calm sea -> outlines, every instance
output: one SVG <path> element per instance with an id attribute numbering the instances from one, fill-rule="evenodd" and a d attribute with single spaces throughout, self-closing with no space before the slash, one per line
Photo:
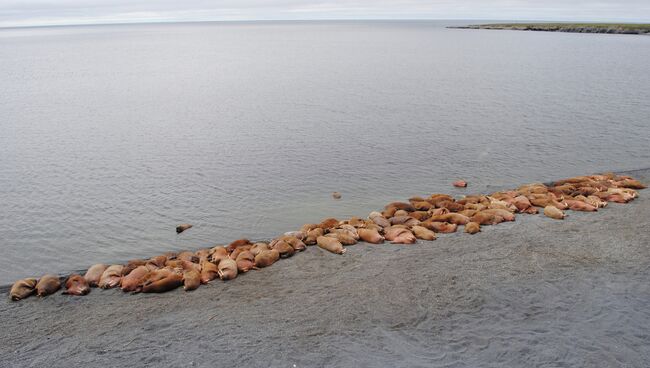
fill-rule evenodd
<path id="1" fill-rule="evenodd" d="M 95 263 L 119 262 L 172 250 L 201 248 L 243 237 L 263 240 L 325 217 L 363 216 L 387 202 L 435 192 L 461 193 L 448 184 L 458 178 L 469 180 L 471 192 L 600 171 L 634 169 L 650 165 L 650 36 L 640 36 L 445 29 L 445 23 L 424 21 L 400 22 L 296 22 L 172 24 L 0 29 L 0 285 L 20 277 L 79 270 Z M 180 235 L 175 234 L 175 225 L 188 222 L 196 227 Z M 332 200 L 332 191 L 342 192 L 342 200 Z"/>

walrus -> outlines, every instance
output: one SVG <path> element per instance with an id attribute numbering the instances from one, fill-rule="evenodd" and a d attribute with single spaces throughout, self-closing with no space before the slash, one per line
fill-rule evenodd
<path id="1" fill-rule="evenodd" d="M 195 252 L 186 251 L 182 251 L 177 254 L 177 255 L 176 259 L 196 263 L 200 260 L 199 259 L 194 253 Z"/>
<path id="2" fill-rule="evenodd" d="M 36 289 L 37 295 L 41 297 L 49 295 L 54 293 L 60 289 L 61 285 L 59 276 L 48 274 L 41 277 L 38 281 L 36 285 Z"/>
<path id="3" fill-rule="evenodd" d="M 569 205 L 569 209 L 571 210 L 578 211 L 593 212 L 597 211 L 597 208 L 588 203 L 576 200 L 570 200 L 566 199 L 565 202 Z"/>
<path id="4" fill-rule="evenodd" d="M 452 223 L 458 225 L 464 225 L 470 222 L 470 218 L 464 215 L 457 213 L 448 213 L 441 215 L 433 215 L 428 219 L 431 221 L 443 222 L 447 222 Z"/>
<path id="5" fill-rule="evenodd" d="M 476 222 L 470 222 L 465 225 L 465 229 L 464 230 L 466 233 L 473 234 L 480 232 L 480 224 Z"/>
<path id="6" fill-rule="evenodd" d="M 321 248 L 336 254 L 344 254 L 346 251 L 341 243 L 337 238 L 328 237 L 324 236 L 317 237 L 317 245 Z"/>
<path id="7" fill-rule="evenodd" d="M 71 274 L 67 279 L 65 283 L 65 289 L 62 294 L 82 296 L 87 294 L 90 292 L 90 288 L 86 280 L 81 275 L 75 274 Z"/>
<path id="8" fill-rule="evenodd" d="M 189 224 L 181 224 L 176 227 L 176 231 L 178 235 L 179 234 L 193 227 L 193 225 Z"/>
<path id="9" fill-rule="evenodd" d="M 501 209 L 487 209 L 480 212 L 491 214 L 494 214 L 499 216 L 503 218 L 506 221 L 515 221 L 515 214 L 507 210 Z"/>
<path id="10" fill-rule="evenodd" d="M 265 250 L 269 250 L 271 249 L 267 243 L 262 242 L 258 242 L 253 245 L 249 251 L 255 256 L 256 256 L 260 253 Z M 314 240 L 314 245 L 315 243 L 315 238 Z"/>
<path id="11" fill-rule="evenodd" d="M 647 186 L 639 181 L 635 179 L 627 178 L 624 179 L 616 183 L 617 186 L 626 188 L 637 189 L 643 189 L 647 188 Z"/>
<path id="12" fill-rule="evenodd" d="M 391 217 L 395 217 L 408 216 L 409 214 L 409 212 L 404 210 L 396 210 Z"/>
<path id="13" fill-rule="evenodd" d="M 401 202 L 392 202 L 385 206 L 385 209 L 394 208 L 398 210 L 403 210 L 409 212 L 415 211 L 416 210 L 414 206 L 409 203 Z"/>
<path id="14" fill-rule="evenodd" d="M 481 210 L 471 209 L 466 209 L 462 211 L 459 211 L 458 214 L 460 214 L 469 218 L 470 218 L 480 211 Z"/>
<path id="15" fill-rule="evenodd" d="M 412 226 L 411 229 L 416 238 L 423 240 L 429 240 L 427 241 L 435 240 L 436 238 L 435 232 L 432 231 L 422 226 Z"/>
<path id="16" fill-rule="evenodd" d="M 304 240 L 306 236 L 306 232 L 300 231 L 291 231 L 283 233 L 283 236 L 289 236 L 297 238 L 302 241 L 303 240 Z"/>
<path id="17" fill-rule="evenodd" d="M 379 244 L 384 242 L 384 237 L 380 235 L 378 231 L 377 230 L 361 228 L 357 230 L 359 235 L 360 239 L 366 242 L 373 244 Z"/>
<path id="18" fill-rule="evenodd" d="M 357 240 L 352 236 L 345 232 L 333 232 L 325 235 L 325 237 L 330 237 L 336 239 L 343 245 L 353 245 L 357 243 Z"/>
<path id="19" fill-rule="evenodd" d="M 218 267 L 218 271 L 219 277 L 223 280 L 230 280 L 236 278 L 238 273 L 237 263 L 233 260 L 228 258 L 219 262 Z"/>
<path id="20" fill-rule="evenodd" d="M 307 234 L 306 238 L 304 239 L 304 243 L 307 245 L 314 245 L 316 244 L 316 240 L 319 236 L 323 236 L 325 231 L 321 228 L 315 228 L 313 229 L 308 231 Z"/>
<path id="21" fill-rule="evenodd" d="M 471 218 L 471 222 L 475 222 L 481 225 L 496 225 L 506 220 L 498 214 L 481 211 L 474 214 Z"/>
<path id="22" fill-rule="evenodd" d="M 248 251 L 244 251 L 237 256 L 236 262 L 237 268 L 239 273 L 243 273 L 247 272 L 255 267 L 255 257 L 252 252 Z"/>
<path id="23" fill-rule="evenodd" d="M 407 215 L 419 221 L 423 221 L 427 219 L 430 215 L 428 211 L 415 211 L 410 213 Z"/>
<path id="24" fill-rule="evenodd" d="M 328 218 L 324 220 L 317 226 L 323 229 L 335 228 L 336 227 L 339 225 L 339 220 L 338 220 L 334 218 Z"/>
<path id="25" fill-rule="evenodd" d="M 203 284 L 206 284 L 215 279 L 218 277 L 218 267 L 213 263 L 206 260 L 202 262 L 201 275 L 200 277 Z"/>
<path id="26" fill-rule="evenodd" d="M 306 244 L 301 240 L 295 237 L 291 236 L 283 235 L 280 239 L 284 241 L 293 247 L 295 251 L 304 251 L 306 248 Z"/>
<path id="27" fill-rule="evenodd" d="M 332 195 L 333 198 L 336 199 L 341 199 L 342 196 L 341 193 L 337 192 L 333 192 Z"/>
<path id="28" fill-rule="evenodd" d="M 382 227 L 389 227 L 391 224 L 381 213 L 377 212 L 371 212 L 368 217 L 368 218 L 376 224 Z"/>
<path id="29" fill-rule="evenodd" d="M 421 224 L 421 225 L 435 232 L 442 233 L 452 233 L 456 231 L 457 229 L 457 225 L 446 222 L 430 221 L 426 221 Z"/>
<path id="30" fill-rule="evenodd" d="M 105 289 L 116 287 L 120 283 L 121 275 L 123 267 L 122 265 L 111 265 L 105 270 L 100 279 L 98 286 Z"/>
<path id="31" fill-rule="evenodd" d="M 413 207 L 417 210 L 422 211 L 427 211 L 432 208 L 433 208 L 433 205 L 432 204 L 428 202 L 423 200 L 423 201 L 412 202 Z"/>
<path id="32" fill-rule="evenodd" d="M 457 212 L 461 211 L 465 209 L 464 205 L 463 205 L 452 200 L 450 201 L 445 201 L 439 202 L 437 203 L 437 207 L 441 208 L 445 208 L 447 209 L 451 212 Z"/>
<path id="33" fill-rule="evenodd" d="M 341 231 L 345 232 L 350 235 L 357 240 L 359 240 L 358 230 L 354 226 L 346 224 L 344 224 L 339 226 L 339 229 L 335 229 L 334 231 L 336 231 L 341 232 Z"/>
<path id="34" fill-rule="evenodd" d="M 595 195 L 591 195 L 587 197 L 586 202 L 598 208 L 602 208 L 606 206 L 607 206 L 607 201 L 605 201 L 599 198 L 599 197 Z"/>
<path id="35" fill-rule="evenodd" d="M 124 266 L 122 270 L 122 276 L 126 276 L 136 268 L 140 266 L 142 266 L 146 265 L 147 261 L 142 259 L 138 259 L 136 260 L 132 260 L 128 261 L 127 265 Z"/>
<path id="36" fill-rule="evenodd" d="M 211 262 L 217 264 L 222 260 L 228 258 L 229 258 L 229 251 L 223 246 L 218 246 L 211 249 L 213 250 L 213 251 L 211 255 Z"/>
<path id="37" fill-rule="evenodd" d="M 182 275 L 183 279 L 183 286 L 185 291 L 191 291 L 197 289 L 201 284 L 201 276 L 200 272 L 195 269 L 191 269 L 189 270 L 185 270 Z"/>
<path id="38" fill-rule="evenodd" d="M 237 248 L 231 253 L 230 254 L 230 259 L 236 260 L 239 254 L 246 251 L 250 251 L 250 250 L 252 247 L 252 245 L 244 245 L 246 246 L 241 246 Z"/>
<path id="39" fill-rule="evenodd" d="M 416 242 L 416 238 L 413 233 L 409 230 L 404 228 L 398 227 L 391 227 L 385 230 L 385 239 L 395 244 L 412 244 Z"/>
<path id="40" fill-rule="evenodd" d="M 226 247 L 229 252 L 231 252 L 237 248 L 237 247 L 251 244 L 251 243 L 248 239 L 242 238 L 244 239 L 239 239 L 232 242 Z"/>
<path id="41" fill-rule="evenodd" d="M 454 187 L 464 188 L 467 187 L 467 182 L 463 180 L 459 180 L 452 183 Z"/>
<path id="42" fill-rule="evenodd" d="M 363 227 L 367 226 L 366 225 L 365 220 L 364 220 L 360 218 L 352 216 L 347 222 L 350 225 L 356 228 Z"/>
<path id="43" fill-rule="evenodd" d="M 127 275 L 122 277 L 120 283 L 120 287 L 123 292 L 135 292 L 141 289 L 144 278 L 148 275 L 150 271 L 148 267 L 144 266 L 138 266 Z"/>
<path id="44" fill-rule="evenodd" d="M 108 266 L 103 264 L 95 264 L 88 269 L 85 274 L 84 277 L 90 287 L 96 287 L 98 284 L 104 271 L 105 271 Z"/>
<path id="45" fill-rule="evenodd" d="M 270 245 L 272 249 L 275 249 L 279 251 L 281 257 L 284 258 L 290 257 L 294 255 L 295 254 L 295 250 L 291 245 L 286 242 L 282 240 L 278 240 L 272 245 Z"/>
<path id="46" fill-rule="evenodd" d="M 450 213 L 449 209 L 442 207 L 440 208 L 433 209 L 429 211 L 428 211 L 431 217 L 432 216 L 441 215 Z"/>
<path id="47" fill-rule="evenodd" d="M 533 206 L 529 199 L 526 196 L 520 195 L 513 199 L 512 203 L 520 212 L 524 212 Z"/>
<path id="48" fill-rule="evenodd" d="M 551 218 L 556 219 L 562 219 L 566 216 L 565 215 L 562 210 L 561 210 L 554 206 L 550 205 L 544 208 L 544 215 Z"/>
<path id="49" fill-rule="evenodd" d="M 161 255 L 150 258 L 147 262 L 146 265 L 150 270 L 164 267 L 168 259 L 169 258 L 165 255 Z"/>
<path id="50" fill-rule="evenodd" d="M 26 278 L 16 281 L 12 286 L 10 292 L 10 300 L 17 301 L 26 298 L 33 294 L 36 290 L 36 287 L 38 280 L 34 278 Z"/>
<path id="51" fill-rule="evenodd" d="M 280 258 L 280 254 L 278 250 L 274 249 L 270 249 L 268 250 L 263 250 L 255 256 L 255 266 L 260 268 L 269 266 L 276 262 Z"/>
<path id="52" fill-rule="evenodd" d="M 198 259 L 198 263 L 200 264 L 204 262 L 202 261 L 208 260 L 211 254 L 211 249 L 207 248 L 202 248 L 204 249 L 200 249 L 195 252 L 195 255 Z"/>
<path id="53" fill-rule="evenodd" d="M 176 272 L 169 271 L 164 273 L 164 277 L 159 277 L 153 278 L 148 281 L 143 285 L 142 290 L 143 293 L 160 293 L 169 291 L 177 288 L 183 284 L 183 275 Z M 156 270 L 157 271 L 161 271 L 164 269 Z"/>

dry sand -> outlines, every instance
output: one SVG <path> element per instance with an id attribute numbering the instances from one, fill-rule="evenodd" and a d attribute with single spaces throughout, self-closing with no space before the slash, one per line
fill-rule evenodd
<path id="1" fill-rule="evenodd" d="M 640 198 L 626 205 L 613 204 L 596 213 L 574 213 L 561 222 L 540 216 L 520 215 L 515 223 L 484 227 L 482 233 L 472 236 L 461 233 L 444 236 L 435 241 L 408 245 L 354 245 L 342 256 L 333 255 L 315 247 L 264 270 L 251 272 L 230 282 L 217 281 L 192 292 L 176 291 L 159 295 L 126 295 L 118 290 L 94 290 L 87 297 L 72 297 L 59 294 L 42 299 L 33 297 L 21 302 L 0 301 L 2 329 L 0 336 L 0 366 L 5 367 L 269 367 L 434 367 L 540 367 L 647 367 L 650 357 L 650 193 L 642 190 Z M 650 181 L 650 170 L 631 173 L 645 182 Z"/>

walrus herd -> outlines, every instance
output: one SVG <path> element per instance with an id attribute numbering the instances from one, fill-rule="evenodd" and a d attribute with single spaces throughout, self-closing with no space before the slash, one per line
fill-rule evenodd
<path id="1" fill-rule="evenodd" d="M 123 265 L 94 264 L 83 275 L 73 274 L 63 278 L 48 273 L 39 279 L 31 278 L 17 280 L 9 292 L 11 300 L 20 300 L 32 295 L 47 296 L 63 288 L 63 293 L 71 295 L 87 295 L 94 286 L 105 289 L 120 287 L 126 293 L 157 293 L 169 291 L 182 286 L 187 292 L 216 279 L 231 280 L 244 273 L 270 266 L 279 260 L 303 251 L 313 245 L 336 254 L 344 254 L 347 246 L 363 241 L 372 244 L 380 244 L 386 241 L 396 244 L 412 244 L 419 240 L 435 240 L 438 233 L 455 233 L 460 225 L 467 234 L 478 234 L 483 226 L 494 225 L 507 221 L 514 221 L 517 214 L 537 214 L 541 208 L 545 216 L 555 219 L 564 219 L 567 210 L 594 212 L 610 203 L 626 203 L 639 196 L 636 190 L 647 188 L 641 182 L 629 176 L 607 173 L 597 175 L 580 176 L 562 180 L 547 185 L 539 183 L 524 185 L 514 190 L 496 192 L 488 195 L 469 195 L 458 198 L 445 194 L 433 194 L 427 197 L 412 197 L 406 202 L 391 202 L 380 212 L 371 212 L 366 219 L 355 217 L 343 221 L 333 218 L 326 219 L 317 224 L 305 224 L 299 230 L 288 232 L 268 242 L 253 242 L 247 239 L 238 239 L 227 245 L 219 245 L 194 251 L 170 252 L 147 259 L 132 260 Z M 186 230 L 191 225 L 181 225 L 177 231 Z M 453 183 L 458 187 L 466 187 L 464 183 Z"/>

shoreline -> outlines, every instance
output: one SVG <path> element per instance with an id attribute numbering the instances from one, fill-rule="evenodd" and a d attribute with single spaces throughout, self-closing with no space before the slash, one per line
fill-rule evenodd
<path id="1" fill-rule="evenodd" d="M 520 216 L 515 222 L 487 227 L 473 238 L 459 232 L 410 245 L 374 245 L 363 243 L 351 246 L 343 257 L 313 248 L 270 267 L 227 282 L 215 281 L 189 293 L 180 289 L 162 294 L 123 295 L 122 290 L 95 290 L 83 298 L 58 294 L 11 303 L 6 297 L 0 304 L 5 331 L 0 340 L 0 361 L 9 366 L 152 366 L 213 366 L 218 361 L 220 365 L 251 366 L 342 366 L 351 365 L 400 367 L 442 365 L 470 366 L 593 365 L 643 366 L 650 356 L 650 337 L 645 332 L 650 327 L 649 294 L 650 233 L 642 230 L 650 226 L 650 199 L 643 191 L 639 198 L 625 205 L 612 204 L 597 213 L 572 212 L 563 222 L 540 216 Z M 644 182 L 650 181 L 650 169 L 628 172 Z"/>
<path id="2" fill-rule="evenodd" d="M 482 24 L 462 26 L 452 26 L 446 27 L 452 29 L 475 29 L 498 30 L 536 31 L 547 32 L 584 33 L 609 34 L 627 34 L 644 35 L 650 33 L 650 24 L 643 24 L 623 23 L 619 24 L 613 23 L 529 23 L 504 23 L 502 24 Z"/>

